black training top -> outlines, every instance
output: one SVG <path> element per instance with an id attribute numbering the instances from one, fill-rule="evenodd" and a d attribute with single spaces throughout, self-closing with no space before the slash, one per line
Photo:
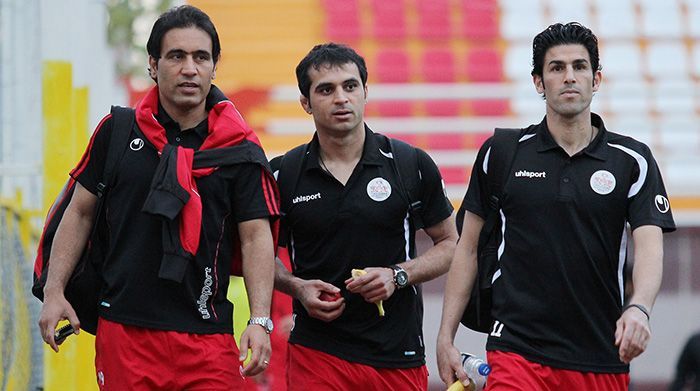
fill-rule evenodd
<path id="1" fill-rule="evenodd" d="M 414 230 L 408 219 L 408 204 L 400 192 L 384 137 L 367 130 L 362 156 L 345 187 L 319 165 L 319 142 L 315 135 L 304 157 L 295 192 L 292 189 L 296 178 L 278 178 L 282 202 L 283 228 L 288 230 L 294 275 L 303 279 L 320 279 L 339 287 L 346 302 L 346 308 L 340 317 L 328 323 L 310 317 L 298 300 L 293 301 L 295 322 L 289 341 L 334 355 L 342 359 L 377 367 L 396 368 L 416 367 L 424 364 L 424 345 L 422 333 L 423 304 L 419 285 L 397 290 L 383 305 L 387 315 L 380 318 L 376 305 L 365 301 L 359 294 L 351 294 L 345 290 L 344 281 L 351 277 L 351 269 L 358 268 L 388 266 L 404 262 L 415 256 Z M 417 150 L 420 170 L 423 201 L 422 217 L 425 227 L 433 226 L 451 216 L 452 207 L 445 195 L 440 174 L 434 162 L 424 151 Z M 273 172 L 278 171 L 280 158 L 271 160 Z"/>
<path id="2" fill-rule="evenodd" d="M 186 274 L 182 283 L 159 278 L 158 274 L 163 254 L 162 235 L 162 220 L 142 211 L 159 159 L 157 151 L 140 132 L 135 124 L 129 138 L 130 142 L 116 171 L 113 185 L 107 194 L 105 205 L 109 243 L 103 273 L 105 282 L 100 303 L 100 316 L 116 322 L 148 328 L 205 334 L 212 333 L 232 333 L 233 306 L 226 298 L 233 254 L 237 245 L 237 222 L 270 217 L 262 184 L 262 165 L 249 163 L 220 167 L 211 174 L 195 179 L 202 201 L 202 223 L 199 249 Z M 107 116 L 98 126 L 79 167 L 85 168 L 70 174 L 88 190 L 95 194 L 102 175 L 113 124 L 112 116 Z M 179 125 L 159 106 L 158 122 L 165 128 L 169 143 L 197 150 L 208 135 L 207 120 L 188 130 L 180 131 Z"/>
<path id="3" fill-rule="evenodd" d="M 499 250 L 499 267 L 493 287 L 493 311 L 495 322 L 488 338 L 487 349 L 515 352 L 535 362 L 559 368 L 602 373 L 624 373 L 629 367 L 620 361 L 614 335 L 625 295 L 623 273 L 628 238 L 626 223 L 632 230 L 643 225 L 655 225 L 667 232 L 675 229 L 674 223 L 660 172 L 648 147 L 641 142 L 606 130 L 600 117 L 592 113 L 592 122 L 600 131 L 588 147 L 571 158 L 552 138 L 545 121 L 527 128 L 521 137 L 513 166 L 507 178 L 502 199 L 501 215 L 504 239 Z M 484 194 L 488 165 L 484 162 L 491 142 L 490 138 L 482 147 L 476 159 L 464 204 L 469 211 L 484 218 L 487 207 Z"/>

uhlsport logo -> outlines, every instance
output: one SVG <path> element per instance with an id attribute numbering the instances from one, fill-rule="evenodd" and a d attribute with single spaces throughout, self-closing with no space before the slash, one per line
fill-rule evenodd
<path id="1" fill-rule="evenodd" d="M 312 200 L 314 200 L 321 199 L 321 195 L 320 192 L 316 192 L 318 193 L 307 195 L 302 195 L 295 197 L 292 201 L 293 205 L 301 202 L 308 202 Z"/>
<path id="2" fill-rule="evenodd" d="M 545 171 L 539 172 L 535 172 L 524 170 L 520 170 L 515 172 L 515 177 L 537 178 L 546 178 L 546 173 Z"/>
<path id="3" fill-rule="evenodd" d="M 143 140 L 139 138 L 134 138 L 130 143 L 130 149 L 134 151 L 139 151 L 144 146 L 144 142 Z"/>
<path id="4" fill-rule="evenodd" d="M 661 195 L 657 195 L 655 198 L 655 205 L 659 212 L 664 213 L 668 212 L 670 208 L 670 204 L 668 200 L 665 196 Z"/>
<path id="5" fill-rule="evenodd" d="M 207 305 L 208 300 L 212 296 L 212 292 L 211 287 L 213 283 L 213 279 L 211 275 L 212 268 L 206 267 L 205 270 L 205 275 L 204 284 L 200 295 L 199 300 L 197 300 L 198 307 L 198 311 L 200 312 L 202 319 L 209 319 L 211 316 L 208 310 Z"/>

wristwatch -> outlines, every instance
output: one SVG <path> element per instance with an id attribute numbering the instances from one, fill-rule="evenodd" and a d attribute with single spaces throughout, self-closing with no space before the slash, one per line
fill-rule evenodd
<path id="1" fill-rule="evenodd" d="M 274 328 L 273 322 L 272 322 L 271 318 L 267 317 L 251 317 L 248 322 L 247 324 L 250 325 L 258 325 L 264 328 L 267 334 L 271 334 Z"/>
<path id="2" fill-rule="evenodd" d="M 400 289 L 406 287 L 408 284 L 408 276 L 406 271 L 401 267 L 397 265 L 393 265 L 389 267 L 393 270 L 394 274 L 393 276 L 393 280 L 397 288 Z"/>

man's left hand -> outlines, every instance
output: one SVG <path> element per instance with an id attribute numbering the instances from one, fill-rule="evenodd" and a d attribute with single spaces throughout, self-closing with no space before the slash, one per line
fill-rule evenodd
<path id="1" fill-rule="evenodd" d="M 268 367 L 271 354 L 271 347 L 270 338 L 263 327 L 254 324 L 248 325 L 241 336 L 240 343 L 240 355 L 239 359 L 242 366 L 248 355 L 248 350 L 251 349 L 251 354 L 250 361 L 243 366 L 242 375 L 246 377 L 250 376 L 254 376 L 262 372 Z"/>
<path id="2" fill-rule="evenodd" d="M 393 270 L 387 267 L 369 267 L 364 269 L 367 273 L 359 277 L 347 279 L 345 282 L 347 290 L 352 293 L 359 293 L 367 302 L 374 303 L 379 301 L 388 299 L 394 292 L 396 288 L 393 278 L 394 274 Z"/>
<path id="3" fill-rule="evenodd" d="M 622 313 L 621 317 L 616 321 L 615 345 L 619 347 L 619 357 L 621 361 L 628 364 L 636 357 L 645 351 L 651 335 L 648 318 L 642 311 L 635 307 L 631 307 Z"/>

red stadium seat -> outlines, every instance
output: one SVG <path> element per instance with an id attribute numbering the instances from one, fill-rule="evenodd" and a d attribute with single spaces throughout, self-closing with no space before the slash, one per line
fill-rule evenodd
<path id="1" fill-rule="evenodd" d="M 509 110 L 509 101 L 506 99 L 478 99 L 470 102 L 471 111 L 473 115 L 480 116 L 499 116 L 506 115 Z"/>
<path id="2" fill-rule="evenodd" d="M 388 117 L 409 117 L 413 115 L 413 102 L 404 100 L 383 100 L 376 103 L 379 116 Z"/>
<path id="3" fill-rule="evenodd" d="M 322 3 L 325 13 L 326 19 L 325 25 L 326 27 L 325 31 L 329 39 L 342 42 L 347 41 L 354 41 L 360 38 L 361 32 L 359 17 L 359 7 L 358 0 L 323 0 Z"/>
<path id="4" fill-rule="evenodd" d="M 422 76 L 425 82 L 436 83 L 450 83 L 456 81 L 456 68 L 454 54 L 450 49 L 426 49 L 421 56 L 421 66 Z"/>
<path id="5" fill-rule="evenodd" d="M 460 101 L 454 100 L 429 100 L 425 102 L 425 106 L 426 114 L 430 116 L 443 117 L 455 116 L 459 115 L 460 111 Z"/>
<path id="6" fill-rule="evenodd" d="M 442 40 L 450 38 L 452 34 L 450 13 L 450 9 L 448 0 L 418 0 L 416 5 L 418 16 L 418 36 L 423 39 L 428 40 Z"/>
<path id="7" fill-rule="evenodd" d="M 468 181 L 468 177 L 470 173 L 469 169 L 465 167 L 440 167 L 439 169 L 441 173 L 443 179 L 446 185 L 457 184 L 464 184 Z"/>
<path id="8" fill-rule="evenodd" d="M 385 49 L 379 52 L 376 57 L 376 64 L 374 68 L 375 69 L 377 81 L 383 83 L 404 83 L 410 81 L 410 60 L 408 54 L 404 50 L 391 48 L 393 49 Z"/>
<path id="9" fill-rule="evenodd" d="M 467 78 L 474 82 L 499 82 L 503 80 L 503 62 L 501 54 L 498 50 L 490 47 L 477 47 L 467 52 L 465 68 Z"/>
<path id="10" fill-rule="evenodd" d="M 398 40 L 406 38 L 407 33 L 406 12 L 404 0 L 371 0 L 371 8 L 373 12 L 373 34 L 375 38 L 387 40 Z"/>
<path id="11" fill-rule="evenodd" d="M 462 33 L 465 38 L 473 40 L 492 40 L 499 37 L 498 9 L 496 0 L 462 0 Z"/>

